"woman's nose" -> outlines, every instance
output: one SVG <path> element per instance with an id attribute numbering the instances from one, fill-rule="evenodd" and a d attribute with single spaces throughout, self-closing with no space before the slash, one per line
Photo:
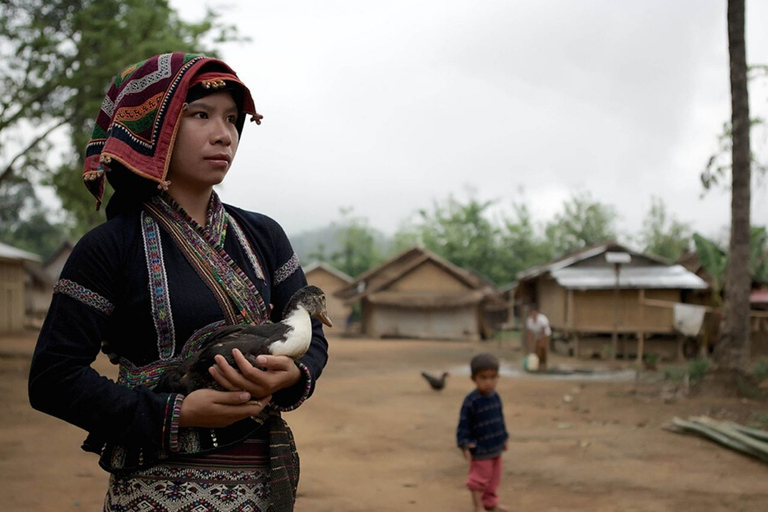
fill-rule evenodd
<path id="1" fill-rule="evenodd" d="M 218 144 L 229 145 L 233 143 L 232 123 L 225 119 L 220 119 L 222 120 L 214 121 L 211 136 L 211 140 L 213 144 Z"/>

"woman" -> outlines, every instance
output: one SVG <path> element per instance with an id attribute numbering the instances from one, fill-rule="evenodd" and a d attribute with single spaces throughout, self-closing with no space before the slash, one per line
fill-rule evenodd
<path id="1" fill-rule="evenodd" d="M 89 232 L 79 241 L 61 274 L 33 359 L 29 385 L 30 401 L 35 408 L 58 417 L 90 432 L 82 448 L 100 455 L 100 465 L 112 473 L 104 510 L 185 510 L 196 507 L 211 510 L 292 510 L 298 481 L 298 460 L 290 431 L 279 412 L 294 409 L 310 396 L 327 360 L 327 344 L 319 321 L 313 318 L 313 339 L 308 353 L 296 362 L 284 356 L 260 356 L 257 369 L 236 352 L 237 370 L 219 356 L 210 373 L 226 391 L 197 390 L 187 395 L 151 391 L 161 376 L 196 350 L 214 329 L 226 324 L 278 322 L 291 295 L 307 283 L 282 227 L 268 217 L 222 204 L 212 188 L 223 181 L 234 157 L 246 116 L 261 124 L 248 89 L 224 62 L 199 55 L 176 53 L 156 56 L 118 73 L 102 105 L 86 155 L 84 179 L 100 205 L 106 178 L 116 191 L 107 206 L 107 222 Z M 99 375 L 91 366 L 101 347 L 119 367 L 118 384 Z"/>

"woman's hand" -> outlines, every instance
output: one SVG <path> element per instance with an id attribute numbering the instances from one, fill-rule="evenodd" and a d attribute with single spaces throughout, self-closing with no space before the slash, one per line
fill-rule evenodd
<path id="1" fill-rule="evenodd" d="M 218 354 L 215 358 L 216 364 L 209 369 L 211 375 L 221 386 L 231 391 L 245 391 L 254 397 L 260 397 L 270 395 L 279 390 L 296 384 L 301 379 L 301 372 L 293 360 L 286 356 L 271 356 L 261 355 L 257 357 L 258 368 L 253 366 L 238 349 L 233 349 L 232 353 L 239 371 L 227 363 L 226 359 Z"/>
<path id="2" fill-rule="evenodd" d="M 252 400 L 251 395 L 244 391 L 220 391 L 209 389 L 200 389 L 194 391 L 185 397 L 181 405 L 179 420 L 179 427 L 199 427 L 214 428 L 225 427 L 245 418 L 258 415 L 271 400 L 271 394 L 256 401 Z"/>

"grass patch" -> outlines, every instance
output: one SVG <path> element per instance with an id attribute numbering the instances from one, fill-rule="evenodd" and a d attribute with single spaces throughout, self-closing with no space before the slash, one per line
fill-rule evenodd
<path id="1" fill-rule="evenodd" d="M 664 370 L 664 375 L 667 380 L 678 381 L 683 381 L 687 374 L 691 383 L 699 382 L 709 367 L 709 362 L 705 359 L 696 359 L 688 362 L 687 366 L 683 367 L 672 367 Z"/>
<path id="2" fill-rule="evenodd" d="M 755 364 L 752 373 L 753 377 L 759 382 L 768 379 L 768 358 L 760 358 Z"/>

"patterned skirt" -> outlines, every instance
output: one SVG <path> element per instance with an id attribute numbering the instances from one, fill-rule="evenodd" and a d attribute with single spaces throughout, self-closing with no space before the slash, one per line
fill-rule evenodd
<path id="1" fill-rule="evenodd" d="M 269 441 L 262 439 L 249 439 L 234 447 L 199 458 L 185 457 L 172 462 L 166 461 L 153 467 L 126 475 L 111 475 L 104 507 L 104 512 L 190 512 L 194 511 L 241 512 L 266 512 L 269 506 Z"/>

